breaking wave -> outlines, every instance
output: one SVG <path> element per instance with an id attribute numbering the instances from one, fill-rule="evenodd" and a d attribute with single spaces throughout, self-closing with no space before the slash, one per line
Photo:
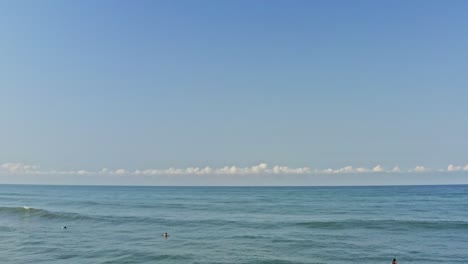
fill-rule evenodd
<path id="1" fill-rule="evenodd" d="M 0 215 L 4 214 L 22 217 L 34 217 L 47 219 L 70 220 L 84 220 L 93 218 L 93 217 L 86 215 L 76 213 L 58 212 L 54 212 L 42 209 L 34 208 L 26 206 L 21 207 L 0 207 Z"/>

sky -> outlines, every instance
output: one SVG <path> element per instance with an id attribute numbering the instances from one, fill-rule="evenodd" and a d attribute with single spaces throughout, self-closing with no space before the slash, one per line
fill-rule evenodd
<path id="1" fill-rule="evenodd" d="M 4 1 L 0 2 L 0 183 L 20 183 L 182 185 L 308 185 L 468 183 L 468 1 L 462 1 L 218 1 L 48 1 Z"/>

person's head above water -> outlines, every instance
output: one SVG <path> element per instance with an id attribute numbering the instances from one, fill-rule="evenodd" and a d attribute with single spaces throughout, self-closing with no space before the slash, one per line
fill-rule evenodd
<path id="1" fill-rule="evenodd" d="M 394 258 L 392 262 L 392 264 L 397 264 L 396 258 Z"/>

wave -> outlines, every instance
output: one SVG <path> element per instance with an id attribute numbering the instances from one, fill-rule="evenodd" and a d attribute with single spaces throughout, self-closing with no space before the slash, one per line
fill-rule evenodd
<path id="1" fill-rule="evenodd" d="M 115 224 L 138 223 L 145 223 L 173 225 L 186 225 L 195 222 L 201 226 L 233 227 L 237 226 L 267 229 L 289 226 L 297 226 L 305 228 L 339 230 L 362 228 L 360 229 L 394 230 L 423 229 L 441 230 L 446 229 L 468 229 L 468 221 L 456 221 L 416 220 L 400 220 L 388 219 L 372 220 L 350 219 L 346 220 L 291 222 L 263 222 L 239 220 L 217 219 L 171 219 L 137 216 L 96 215 L 91 215 L 72 212 L 57 212 L 25 206 L 21 207 L 0 207 L 0 216 L 5 215 L 10 215 L 19 217 L 38 218 L 53 220 L 71 221 L 88 220 L 102 222 L 109 222 Z M 247 236 L 246 239 L 254 239 L 256 238 Z"/>
<path id="2" fill-rule="evenodd" d="M 40 195 L 35 194 L 23 193 L 7 192 L 0 192 L 0 195 L 10 196 L 14 196 L 17 197 L 15 196 L 28 197 L 36 197 Z"/>
<path id="3" fill-rule="evenodd" d="M 115 256 L 110 260 L 102 263 L 104 264 L 129 263 L 138 263 L 160 261 L 187 261 L 194 258 L 189 254 L 159 254 L 150 252 L 140 251 L 136 252 L 120 251 L 115 251 L 117 252 L 112 252 Z M 102 256 L 99 252 L 97 256 Z"/>
<path id="4" fill-rule="evenodd" d="M 21 207 L 0 207 L 0 217 L 5 214 L 15 216 L 22 217 L 35 218 L 39 218 L 51 220 L 74 221 L 80 221 L 87 220 L 99 222 L 105 222 L 114 224 L 127 223 L 131 222 L 134 223 L 158 223 L 165 222 L 169 223 L 171 221 L 166 219 L 160 218 L 145 217 L 133 216 L 125 216 L 103 215 L 91 215 L 69 212 L 58 212 L 50 211 L 43 209 L 34 208 L 26 206 Z"/>
<path id="5" fill-rule="evenodd" d="M 405 229 L 409 228 L 416 229 L 418 228 L 423 229 L 468 229 L 468 221 L 440 221 L 418 220 L 390 220 L 386 219 L 382 220 L 363 220 L 349 219 L 351 220 L 335 221 L 315 221 L 301 222 L 294 224 L 296 225 L 311 228 L 334 229 L 362 228 L 369 229 Z"/>
<path id="6" fill-rule="evenodd" d="M 258 259 L 250 262 L 246 262 L 246 264 L 283 264 L 303 264 L 304 262 L 293 261 L 289 260 L 277 259 Z"/>
<path id="7" fill-rule="evenodd" d="M 70 220 L 81 220 L 90 219 L 93 217 L 85 215 L 76 213 L 54 212 L 42 209 L 39 209 L 26 206 L 21 207 L 0 207 L 0 214 L 6 214 L 23 217 L 35 217 L 47 219 Z"/>
<path id="8" fill-rule="evenodd" d="M 264 236 L 258 235 L 237 235 L 239 236 L 234 236 L 231 238 L 236 239 L 250 239 L 254 240 L 263 239 L 269 238 Z"/>

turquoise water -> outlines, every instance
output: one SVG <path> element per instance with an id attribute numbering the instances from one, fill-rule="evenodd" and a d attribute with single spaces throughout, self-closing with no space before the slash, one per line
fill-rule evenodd
<path id="1" fill-rule="evenodd" d="M 127 187 L 77 186 L 34 186 L 0 185 L 0 263 L 322 263 L 333 264 L 366 263 L 390 263 L 395 256 L 400 263 L 468 263 L 468 186 L 346 187 Z M 166 231 L 171 236 L 166 240 L 160 235 Z"/>

